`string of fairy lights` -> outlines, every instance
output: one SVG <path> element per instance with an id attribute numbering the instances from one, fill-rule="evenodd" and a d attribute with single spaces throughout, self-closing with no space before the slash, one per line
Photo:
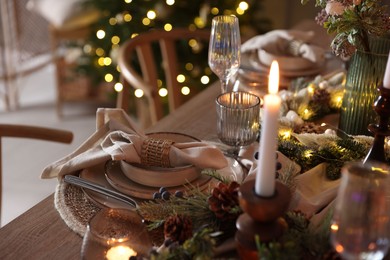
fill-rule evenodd
<path id="1" fill-rule="evenodd" d="M 97 40 L 104 41 L 110 40 L 112 50 L 108 51 L 103 48 L 98 46 L 94 47 L 87 43 L 83 47 L 83 53 L 96 55 L 97 59 L 97 66 L 104 67 L 115 66 L 115 72 L 105 72 L 103 80 L 113 86 L 115 91 L 119 92 L 123 90 L 123 85 L 119 82 L 119 78 L 120 68 L 116 63 L 116 59 L 120 44 L 129 38 L 135 38 L 140 32 L 132 32 L 130 36 L 110 35 L 107 32 L 107 28 L 98 28 L 94 34 Z M 226 9 L 222 10 L 211 3 L 205 3 L 199 11 L 199 15 L 193 18 L 193 22 L 187 26 L 190 30 L 203 29 L 209 24 L 210 17 L 222 14 L 232 14 L 238 16 L 242 16 L 249 10 L 250 6 L 248 2 L 244 1 L 239 1 L 235 9 Z M 161 20 L 158 20 L 160 13 L 163 13 L 164 8 L 169 8 L 177 4 L 175 0 L 165 0 L 166 7 L 162 7 L 157 5 L 145 12 L 144 16 L 141 20 L 143 26 L 150 28 L 155 27 L 157 22 L 161 23 Z M 131 23 L 135 19 L 127 7 L 125 10 L 107 17 L 109 25 L 114 26 L 118 24 Z M 176 80 L 182 85 L 181 92 L 182 95 L 190 95 L 192 86 L 185 73 L 177 74 Z M 206 66 L 198 77 L 200 84 L 205 86 L 210 83 L 212 72 L 210 68 Z M 197 53 L 202 45 L 195 39 L 190 39 L 187 43 L 193 53 Z M 159 79 L 157 83 L 159 88 L 158 92 L 161 97 L 165 97 L 169 94 L 167 89 L 164 85 L 163 80 Z M 169 22 L 165 22 L 159 25 L 166 31 L 171 31 L 175 26 Z M 184 67 L 185 71 L 190 74 L 195 68 L 193 62 L 187 62 Z M 142 89 L 134 89 L 134 96 L 140 98 L 144 95 Z M 137 4 L 132 0 L 122 0 L 127 4 Z"/>

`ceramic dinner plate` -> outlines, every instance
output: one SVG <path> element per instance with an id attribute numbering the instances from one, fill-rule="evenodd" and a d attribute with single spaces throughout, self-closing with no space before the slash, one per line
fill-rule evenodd
<path id="1" fill-rule="evenodd" d="M 268 74 L 269 72 L 269 66 L 265 65 L 259 58 L 259 56 L 257 52 L 250 52 L 246 53 L 242 53 L 242 63 L 241 67 L 245 72 L 245 70 L 253 72 L 261 73 L 265 74 L 264 73 Z M 311 66 L 310 68 L 299 70 L 282 70 L 282 68 L 280 68 L 280 72 L 281 76 L 286 77 L 293 77 L 308 76 L 318 74 L 323 68 L 323 66 L 322 66 L 316 65 L 318 66 Z"/>
<path id="2" fill-rule="evenodd" d="M 106 165 L 102 164 L 82 170 L 79 175 L 82 178 L 96 183 L 108 188 L 120 191 L 140 200 L 152 198 L 154 192 L 158 190 L 158 188 L 148 187 L 138 184 L 125 177 L 119 166 L 119 162 L 108 162 L 107 166 L 114 166 L 106 171 Z M 116 200 L 92 191 L 85 189 L 82 190 L 90 200 L 99 205 L 114 208 L 129 208 L 129 205 L 120 202 Z M 227 158 L 229 163 L 227 167 L 216 171 L 222 176 L 238 182 L 240 183 L 243 179 L 245 173 L 237 161 L 231 158 Z M 213 186 L 212 178 L 205 176 L 203 176 L 191 183 L 191 185 L 196 183 L 202 189 L 206 189 Z M 180 187 L 171 187 L 170 190 L 175 191 Z M 183 190 L 183 185 L 179 188 Z"/>
<path id="3" fill-rule="evenodd" d="M 82 178 L 88 180 L 105 187 L 110 189 L 115 190 L 107 181 L 104 175 L 104 163 L 96 166 L 82 170 L 78 176 Z M 84 192 L 87 198 L 96 204 L 100 206 L 115 208 L 123 208 L 127 209 L 132 208 L 127 204 L 122 202 L 93 191 L 87 189 L 83 189 Z"/>
<path id="4" fill-rule="evenodd" d="M 119 161 L 109 161 L 106 165 L 105 175 L 106 179 L 110 185 L 119 191 L 128 195 L 141 199 L 152 199 L 154 193 L 158 191 L 160 187 L 146 186 L 133 181 L 126 176 L 121 169 Z M 211 179 L 212 178 L 208 176 L 202 175 L 200 177 L 187 184 L 191 186 L 198 187 L 201 191 L 208 187 L 208 184 Z M 181 186 L 165 187 L 173 194 L 177 190 L 183 190 L 186 184 Z"/>

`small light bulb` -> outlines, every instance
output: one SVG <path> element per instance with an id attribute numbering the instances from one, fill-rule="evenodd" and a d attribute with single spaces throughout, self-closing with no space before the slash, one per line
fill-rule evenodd
<path id="1" fill-rule="evenodd" d="M 164 97 L 168 95 L 168 90 L 165 88 L 160 88 L 158 92 L 161 97 Z"/>
<path id="2" fill-rule="evenodd" d="M 99 39 L 103 39 L 104 38 L 106 34 L 105 31 L 100 29 L 100 31 L 99 29 L 96 33 L 97 38 Z"/>
<path id="3" fill-rule="evenodd" d="M 123 84 L 122 84 L 119 82 L 117 82 L 114 86 L 114 90 L 117 92 L 121 92 L 123 89 Z"/>
<path id="4" fill-rule="evenodd" d="M 201 80 L 201 83 L 205 85 L 209 83 L 210 81 L 209 77 L 205 75 L 203 77 L 202 75 L 200 82 Z"/>
<path id="5" fill-rule="evenodd" d="M 190 93 L 190 88 L 186 86 L 183 86 L 181 89 L 181 93 L 184 95 L 189 95 Z"/>
<path id="6" fill-rule="evenodd" d="M 141 98 L 144 94 L 143 90 L 139 89 L 137 89 L 134 91 L 134 95 L 138 98 Z"/>

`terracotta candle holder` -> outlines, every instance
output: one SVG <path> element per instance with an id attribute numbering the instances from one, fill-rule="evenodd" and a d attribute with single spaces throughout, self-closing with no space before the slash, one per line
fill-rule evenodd
<path id="1" fill-rule="evenodd" d="M 241 184 L 239 195 L 239 203 L 244 212 L 238 219 L 236 223 L 237 231 L 235 237 L 238 252 L 241 259 L 259 259 L 257 251 L 255 238 L 257 234 L 261 243 L 262 242 L 267 243 L 278 239 L 284 232 L 287 228 L 287 224 L 282 216 L 287 211 L 290 201 L 291 193 L 288 187 L 280 182 L 276 181 L 275 186 L 275 194 L 271 197 L 262 197 L 256 194 L 254 188 L 255 180 L 249 180 Z"/>

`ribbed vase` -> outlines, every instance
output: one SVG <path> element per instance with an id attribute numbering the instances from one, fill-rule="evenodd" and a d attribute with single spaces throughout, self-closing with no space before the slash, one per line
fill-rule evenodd
<path id="1" fill-rule="evenodd" d="M 390 48 L 390 39 L 388 38 L 370 39 L 370 52 L 357 51 L 351 58 L 349 68 L 348 68 L 345 91 L 340 112 L 339 129 L 351 135 L 373 135 L 367 130 L 368 124 L 377 123 L 377 115 L 374 111 L 372 106 L 379 93 L 377 89 L 382 83 Z"/>

